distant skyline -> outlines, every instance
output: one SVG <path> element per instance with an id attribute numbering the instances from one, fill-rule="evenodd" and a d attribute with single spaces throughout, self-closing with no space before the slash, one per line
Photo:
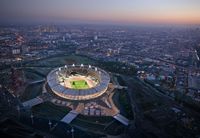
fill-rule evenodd
<path id="1" fill-rule="evenodd" d="M 200 24 L 200 0 L 0 0 L 0 21 L 8 21 L 12 22 L 19 21 L 27 22 L 34 21 L 38 22 L 39 21 L 62 22 L 78 21 L 91 22 L 106 22 L 127 24 L 142 23 L 149 23 L 182 24 Z"/>

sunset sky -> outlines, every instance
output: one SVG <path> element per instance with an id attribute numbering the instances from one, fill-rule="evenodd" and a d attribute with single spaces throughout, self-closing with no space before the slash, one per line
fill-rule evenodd
<path id="1" fill-rule="evenodd" d="M 24 21 L 33 20 L 37 21 L 41 20 L 54 21 L 94 21 L 99 22 L 103 21 L 106 22 L 129 23 L 178 23 L 182 24 L 186 23 L 195 24 L 200 24 L 200 0 L 0 0 L 0 21 L 7 20 L 16 21 L 20 20 Z"/>

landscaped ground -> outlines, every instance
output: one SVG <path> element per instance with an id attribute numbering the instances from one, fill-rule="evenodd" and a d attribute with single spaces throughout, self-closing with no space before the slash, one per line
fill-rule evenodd
<path id="1" fill-rule="evenodd" d="M 85 64 L 90 65 L 88 64 L 94 65 L 95 62 L 92 60 L 86 57 L 79 56 L 73 55 L 65 55 L 61 56 L 52 57 L 44 59 L 43 59 L 29 63 L 28 63 L 24 66 L 31 67 L 40 67 L 41 70 L 41 67 L 49 67 L 53 68 L 66 65 L 67 64 L 71 65 L 72 64 Z"/>
<path id="2" fill-rule="evenodd" d="M 72 109 L 66 108 L 68 107 L 63 107 L 55 105 L 50 102 L 45 102 L 43 103 L 33 107 L 32 110 L 32 111 L 34 115 L 34 116 L 38 117 L 51 119 L 56 120 L 60 120 Z"/>
<path id="3" fill-rule="evenodd" d="M 37 96 L 42 94 L 42 89 L 43 83 L 39 83 L 39 84 L 28 85 L 25 90 L 23 94 L 20 96 L 20 100 L 23 102 L 31 99 L 37 97 Z"/>

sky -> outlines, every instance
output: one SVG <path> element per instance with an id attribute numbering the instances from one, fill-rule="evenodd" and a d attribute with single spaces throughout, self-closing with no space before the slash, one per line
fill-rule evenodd
<path id="1" fill-rule="evenodd" d="M 200 24 L 200 0 L 0 0 L 0 21 L 38 21 L 42 20 L 47 21 L 85 21 L 106 22 L 129 23 L 167 23 L 190 24 Z"/>

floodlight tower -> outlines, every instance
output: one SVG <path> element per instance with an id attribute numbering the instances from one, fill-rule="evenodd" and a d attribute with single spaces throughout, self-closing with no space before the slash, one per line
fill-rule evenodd
<path id="1" fill-rule="evenodd" d="M 62 70 L 61 66 L 56 73 L 57 76 L 58 74 L 58 78 L 59 76 L 62 80 L 59 81 L 64 81 L 65 79 L 65 75 L 61 73 L 63 72 L 61 72 Z"/>

